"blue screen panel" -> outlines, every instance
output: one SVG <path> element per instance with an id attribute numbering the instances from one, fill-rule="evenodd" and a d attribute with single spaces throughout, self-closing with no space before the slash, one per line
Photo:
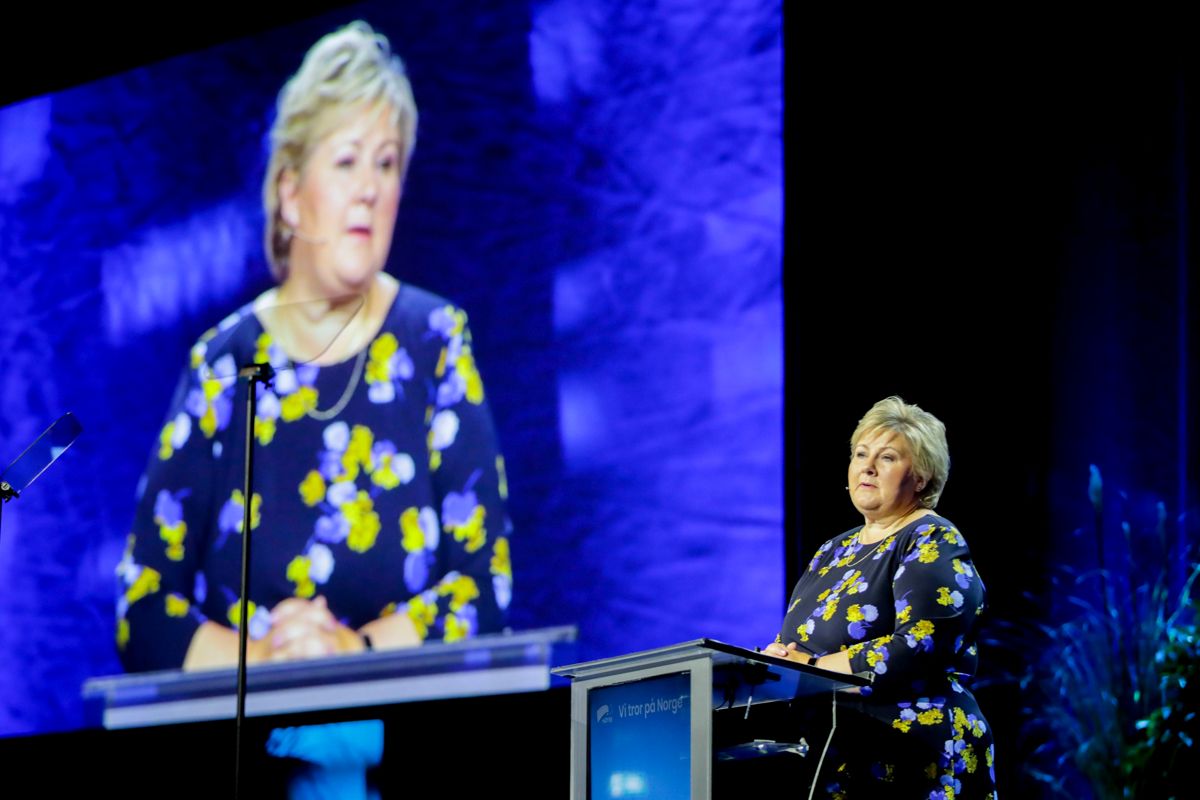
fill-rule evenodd
<path id="1" fill-rule="evenodd" d="M 688 799 L 691 795 L 691 758 L 690 671 L 593 689 L 588 692 L 589 758 L 588 797 L 592 800 L 624 798 Z"/>

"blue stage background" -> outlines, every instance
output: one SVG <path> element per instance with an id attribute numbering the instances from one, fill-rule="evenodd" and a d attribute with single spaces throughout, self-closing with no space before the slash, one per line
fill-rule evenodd
<path id="1" fill-rule="evenodd" d="M 513 628 L 578 623 L 581 660 L 708 635 L 753 646 L 773 636 L 783 601 L 782 264 L 782 34 L 779 2 L 555 2 L 364 4 L 0 110 L 0 461 L 7 463 L 55 417 L 71 409 L 86 429 L 76 445 L 4 514 L 0 542 L 0 736 L 70 729 L 84 723 L 78 688 L 87 677 L 120 671 L 113 644 L 114 572 L 132 515 L 135 490 L 189 344 L 206 328 L 270 284 L 261 249 L 260 183 L 274 95 L 313 40 L 358 16 L 385 32 L 410 66 L 422 123 L 388 270 L 466 307 L 508 465 L 515 527 Z"/>

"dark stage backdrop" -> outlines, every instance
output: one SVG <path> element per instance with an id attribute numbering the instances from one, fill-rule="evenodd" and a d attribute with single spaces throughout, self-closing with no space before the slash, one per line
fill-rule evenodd
<path id="1" fill-rule="evenodd" d="M 939 510 L 961 527 L 989 590 L 988 645 L 983 646 L 978 696 L 996 735 L 1000 791 L 1040 796 L 1045 788 L 1025 769 L 1048 761 L 1034 756 L 1041 700 L 1016 680 L 1064 665 L 1040 629 L 1080 614 L 1069 593 L 1094 601 L 1095 580 L 1076 589 L 1063 570 L 1086 573 L 1100 566 L 1088 489 L 1091 464 L 1103 475 L 1104 563 L 1115 585 L 1145 586 L 1164 573 L 1177 591 L 1200 541 L 1196 405 L 1200 400 L 1196 363 L 1200 334 L 1194 235 L 1200 184 L 1200 58 L 1169 35 L 1137 39 L 1130 29 L 1110 38 L 1044 34 L 1013 24 L 961 25 L 951 38 L 907 23 L 883 35 L 855 26 L 818 25 L 793 13 L 787 30 L 787 81 L 787 447 L 793 472 L 787 502 L 798 523 L 786 564 L 791 579 L 816 545 L 857 522 L 844 496 L 847 438 L 860 414 L 881 397 L 896 393 L 940 416 L 947 424 L 953 467 Z M 1091 797 L 1067 763 L 1048 768 L 1077 797 Z M 1167 546 L 1150 535 L 1163 502 Z M 1128 541 L 1120 521 L 1132 523 Z"/>
<path id="2" fill-rule="evenodd" d="M 627 2 L 558 0 L 536 3 L 368 3 L 0 108 L 0 460 L 6 463 L 55 416 L 72 409 L 86 430 L 76 446 L 4 514 L 0 545 L 0 736 L 68 729 L 83 723 L 79 689 L 86 677 L 120 671 L 114 648 L 115 571 L 133 512 L 136 488 L 189 346 L 200 333 L 270 284 L 260 244 L 264 140 L 277 90 L 317 37 L 358 16 L 385 32 L 410 68 L 422 122 L 389 267 L 394 275 L 449 297 L 470 312 L 477 354 L 506 456 L 515 529 L 513 628 L 577 623 L 582 660 L 709 635 L 753 646 L 773 637 L 782 604 L 782 37 L 780 4 L 774 0 Z"/>

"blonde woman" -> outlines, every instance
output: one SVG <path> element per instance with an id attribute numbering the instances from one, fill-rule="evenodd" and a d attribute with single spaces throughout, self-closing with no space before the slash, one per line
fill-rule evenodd
<path id="1" fill-rule="evenodd" d="M 452 640 L 501 629 L 512 590 L 503 466 L 463 310 L 385 273 L 406 172 L 416 139 L 417 110 L 406 73 L 384 37 L 359 21 L 318 40 L 280 94 L 264 191 L 267 256 L 279 285 L 208 332 L 196 343 L 146 475 L 128 549 L 120 567 L 117 642 L 127 669 L 204 668 L 236 664 L 239 587 L 245 387 L 229 378 L 241 364 L 268 360 L 279 372 L 257 401 L 255 495 L 251 500 L 253 547 L 248 660 L 256 663 L 416 645 L 428 639 Z"/>
<path id="2" fill-rule="evenodd" d="M 872 406 L 852 434 L 846 490 L 864 523 L 822 544 L 794 589 L 780 634 L 765 653 L 839 672 L 873 676 L 873 685 L 859 696 L 839 698 L 840 715 L 830 756 L 816 777 L 823 796 L 846 798 L 906 797 L 971 799 L 995 797 L 992 731 L 963 680 L 973 674 L 977 658 L 975 640 L 986 594 L 964 538 L 952 523 L 934 512 L 949 474 L 950 461 L 943 422 L 918 407 L 891 396 Z"/>

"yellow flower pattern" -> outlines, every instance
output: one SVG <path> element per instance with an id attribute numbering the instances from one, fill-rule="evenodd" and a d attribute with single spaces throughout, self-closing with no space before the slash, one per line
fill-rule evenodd
<path id="1" fill-rule="evenodd" d="M 493 552 L 490 562 L 490 572 L 494 575 L 502 576 L 511 579 L 512 573 L 509 549 L 509 543 L 507 537 L 497 537 L 494 545 Z"/>
<path id="2" fill-rule="evenodd" d="M 350 528 L 347 544 L 350 549 L 357 553 L 365 553 L 373 547 L 381 527 L 379 516 L 374 510 L 374 502 L 366 491 L 359 490 L 355 499 L 344 504 L 341 508 L 342 514 L 349 523 Z"/>
<path id="3" fill-rule="evenodd" d="M 168 460 L 174 453 L 174 449 L 172 441 L 174 435 L 175 425 L 175 421 L 170 421 L 164 427 L 160 434 L 158 456 L 160 460 Z"/>
<path id="4" fill-rule="evenodd" d="M 371 478 L 372 483 L 384 489 L 394 489 L 401 483 L 401 479 L 392 468 L 392 455 L 385 455 L 380 458 Z"/>
<path id="5" fill-rule="evenodd" d="M 920 545 L 918 559 L 920 563 L 927 564 L 935 562 L 938 558 L 939 553 L 936 543 L 930 542 L 925 544 Z"/>
<path id="6" fill-rule="evenodd" d="M 497 455 L 495 459 L 495 466 L 498 478 L 498 492 L 501 500 L 508 500 L 508 486 L 506 474 L 505 461 L 501 455 Z"/>
<path id="7" fill-rule="evenodd" d="M 310 470 L 307 474 L 299 489 L 300 494 L 303 501 L 306 506 L 311 507 L 315 506 L 325 498 L 327 489 L 325 481 L 322 475 L 317 470 Z"/>
<path id="8" fill-rule="evenodd" d="M 262 521 L 262 495 L 255 491 L 251 504 L 250 522 L 252 531 L 258 529 Z M 234 489 L 231 494 L 231 502 L 241 513 L 236 524 L 236 530 L 241 533 L 244 525 L 244 493 L 239 489 Z"/>
<path id="9" fill-rule="evenodd" d="M 450 613 L 446 615 L 444 640 L 448 642 L 456 641 L 467 637 L 470 632 L 470 628 L 466 623 L 453 613 Z"/>
<path id="10" fill-rule="evenodd" d="M 199 421 L 199 427 L 206 437 L 211 438 L 215 435 L 218 423 L 215 401 L 221 396 L 224 388 L 223 381 L 211 377 L 202 381 L 201 385 L 206 406 L 205 410 Z"/>
<path id="11" fill-rule="evenodd" d="M 467 603 L 479 597 L 478 586 L 470 576 L 451 574 L 437 589 L 437 593 L 441 596 L 450 598 L 449 607 L 452 611 L 461 611 Z"/>
<path id="12" fill-rule="evenodd" d="M 484 519 L 487 511 L 481 505 L 477 505 L 469 518 L 464 524 L 455 526 L 447 526 L 448 530 L 452 533 L 456 541 L 465 542 L 466 553 L 473 553 L 481 548 L 486 538 L 486 532 L 484 526 Z"/>
<path id="13" fill-rule="evenodd" d="M 934 630 L 934 626 L 932 622 L 923 619 L 918 621 L 911 627 L 910 632 L 913 637 L 916 641 L 920 641 L 931 635 Z"/>
<path id="14" fill-rule="evenodd" d="M 305 556 L 296 556 L 289 562 L 286 572 L 287 580 L 297 585 L 293 595 L 302 598 L 312 598 L 315 594 L 316 584 L 310 577 L 311 559 Z"/>
<path id="15" fill-rule="evenodd" d="M 827 602 L 821 616 L 822 620 L 829 621 L 834 617 L 837 611 L 839 601 L 837 597 L 835 596 Z"/>
<path id="16" fill-rule="evenodd" d="M 425 546 L 425 535 L 419 523 L 419 510 L 415 507 L 410 507 L 403 512 L 400 519 L 400 524 L 402 535 L 402 546 L 406 552 L 413 553 L 423 550 Z"/>
<path id="17" fill-rule="evenodd" d="M 273 441 L 276 431 L 276 420 L 273 418 L 256 418 L 255 423 L 255 435 L 258 442 L 261 446 L 267 446 Z"/>
<path id="18" fill-rule="evenodd" d="M 241 614 L 241 608 L 240 599 L 228 605 L 227 618 L 232 627 L 238 628 L 240 624 Z M 247 603 L 247 608 L 248 616 L 253 619 L 257 611 L 257 604 L 252 600 Z"/>
<path id="19" fill-rule="evenodd" d="M 312 387 L 303 386 L 280 400 L 280 417 L 287 422 L 294 422 L 304 417 L 308 412 L 317 408 L 318 404 L 318 391 Z"/>
<path id="20" fill-rule="evenodd" d="M 484 399 L 483 386 L 469 346 L 464 345 L 463 349 L 456 363 L 456 370 L 463 379 L 465 384 L 465 397 L 467 402 L 477 405 L 481 404 Z"/>
<path id="21" fill-rule="evenodd" d="M 384 333 L 375 339 L 369 349 L 369 359 L 366 366 L 366 379 L 368 383 L 380 383 L 391 379 L 390 361 L 399 349 L 398 341 L 392 333 Z"/>
<path id="22" fill-rule="evenodd" d="M 273 341 L 272 336 L 264 330 L 257 338 L 254 357 L 254 363 L 259 364 L 270 363 L 270 347 Z"/>
<path id="23" fill-rule="evenodd" d="M 183 543 L 187 529 L 186 522 L 181 521 L 173 525 L 159 524 L 160 537 L 166 544 L 166 557 L 173 561 L 178 561 L 182 560 L 184 553 Z"/>
<path id="24" fill-rule="evenodd" d="M 413 623 L 419 637 L 424 640 L 428 635 L 429 629 L 436 620 L 438 613 L 436 598 L 428 598 L 422 594 L 410 599 L 408 603 L 408 614 Z"/>
<path id="25" fill-rule="evenodd" d="M 130 605 L 147 596 L 159 592 L 162 575 L 151 567 L 142 567 L 139 575 L 125 593 L 125 599 Z"/>
<path id="26" fill-rule="evenodd" d="M 941 710 L 936 708 L 932 708 L 917 714 L 917 721 L 923 725 L 934 725 L 943 721 L 944 716 Z"/>
<path id="27" fill-rule="evenodd" d="M 119 650 L 124 650 L 128 643 L 130 636 L 130 625 L 128 619 L 120 618 L 117 623 L 116 641 Z"/>
<path id="28" fill-rule="evenodd" d="M 188 600 L 180 594 L 172 592 L 165 597 L 165 608 L 166 614 L 170 617 L 180 618 L 185 616 L 190 608 L 190 604 Z"/>

